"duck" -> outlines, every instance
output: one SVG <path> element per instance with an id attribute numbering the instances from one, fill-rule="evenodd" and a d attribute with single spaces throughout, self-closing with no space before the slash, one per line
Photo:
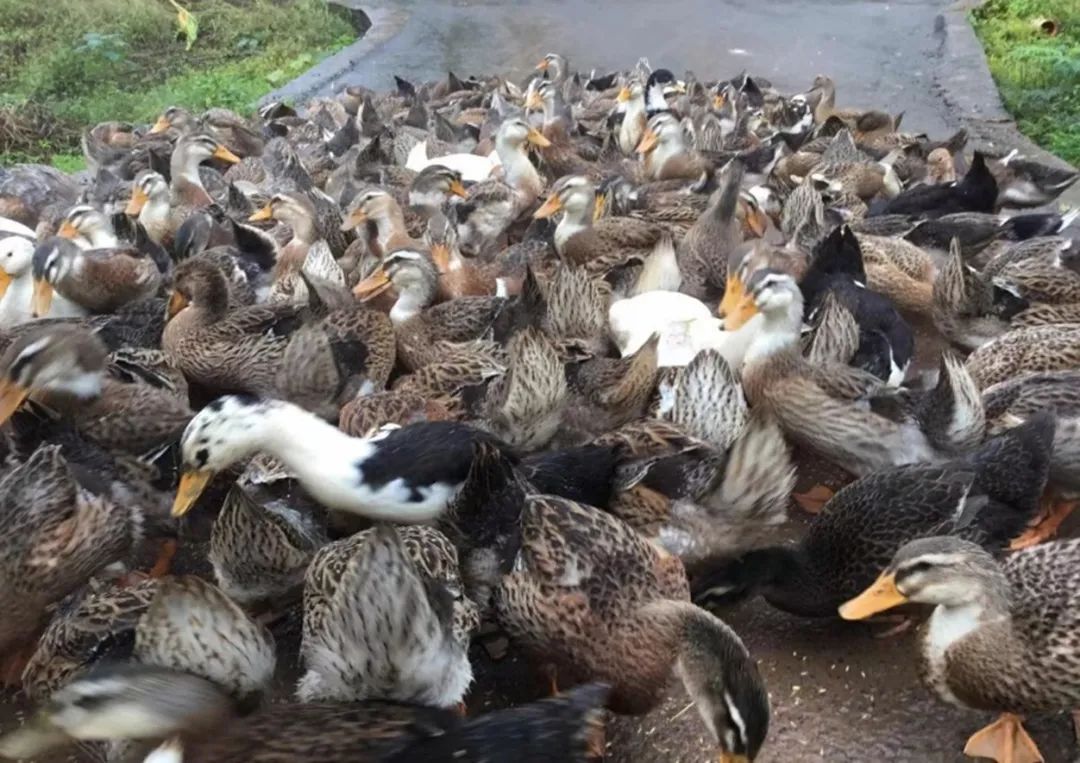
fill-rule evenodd
<path id="1" fill-rule="evenodd" d="M 34 281 L 34 291 L 31 304 L 34 316 L 38 317 L 50 314 L 54 292 L 60 294 L 68 301 L 79 305 L 91 313 L 109 313 L 129 304 L 145 300 L 156 295 L 162 283 L 161 271 L 152 259 L 131 248 L 96 250 L 83 250 L 70 240 L 62 237 L 52 237 L 39 244 L 33 253 L 31 270 Z"/>
<path id="2" fill-rule="evenodd" d="M 669 111 L 661 111 L 650 118 L 640 141 L 635 150 L 642 158 L 642 169 L 646 180 L 656 181 L 680 179 L 692 180 L 700 178 L 703 173 L 711 169 L 711 164 L 698 155 L 694 154 L 687 145 L 682 125 Z"/>
<path id="3" fill-rule="evenodd" d="M 619 147 L 622 153 L 627 156 L 632 156 L 640 142 L 646 128 L 648 118 L 646 113 L 645 86 L 638 80 L 632 79 L 621 87 L 617 96 L 617 101 L 624 110 L 622 120 L 619 127 L 618 140 Z"/>
<path id="4" fill-rule="evenodd" d="M 32 306 L 34 289 L 32 274 L 32 264 L 35 247 L 33 239 L 12 235 L 0 239 L 0 319 L 9 327 L 27 323 L 35 318 Z M 89 313 L 85 309 L 56 293 L 50 303 L 48 312 L 40 317 L 67 318 L 83 317 Z"/>
<path id="5" fill-rule="evenodd" d="M 581 763 L 601 757 L 606 689 L 602 684 L 585 684 L 558 696 L 465 719 L 452 711 L 409 704 L 382 702 L 344 703 L 279 703 L 240 718 L 233 698 L 212 682 L 185 672 L 146 665 L 106 665 L 80 677 L 55 694 L 26 727 L 0 738 L 0 754 L 17 758 L 36 756 L 74 743 L 131 739 L 144 743 L 147 760 L 159 762 L 182 760 L 192 763 L 263 763 L 306 756 L 315 745 L 328 763 L 367 760 L 409 759 L 446 760 L 464 755 L 471 760 L 492 759 L 507 753 L 526 763 L 540 763 L 555 756 L 570 763 Z M 128 722 L 137 717 L 141 725 Z"/>
<path id="6" fill-rule="evenodd" d="M 57 231 L 58 236 L 72 240 L 83 250 L 116 248 L 120 242 L 116 235 L 111 221 L 100 211 L 89 205 L 75 205 L 63 218 Z"/>
<path id="7" fill-rule="evenodd" d="M 1001 713 L 994 722 L 969 737 L 963 754 L 1000 761 L 1037 761 L 1045 759 L 1023 726 L 1024 715 L 1073 711 L 1080 700 L 1080 679 L 1068 658 L 1076 648 L 1077 610 L 1075 572 L 1080 556 L 1080 540 L 1061 541 L 1027 549 L 1000 560 L 979 545 L 958 537 L 945 536 L 916 539 L 900 548 L 873 583 L 838 609 L 841 616 L 854 621 L 908 602 L 927 604 L 934 608 L 919 638 L 920 675 L 925 685 L 944 702 L 969 709 Z"/>
<path id="8" fill-rule="evenodd" d="M 615 266 L 625 264 L 633 258 L 644 259 L 658 244 L 664 232 L 663 227 L 632 218 L 605 217 L 593 222 L 593 214 L 596 201 L 595 188 L 584 176 L 576 175 L 563 178 L 553 185 L 546 202 L 533 214 L 536 219 L 545 219 L 561 211 L 563 215 L 555 229 L 554 238 L 556 250 L 564 262 L 585 267 L 590 271 L 602 272 Z"/>
<path id="9" fill-rule="evenodd" d="M 879 205 L 872 206 L 870 214 L 902 214 L 922 216 L 932 218 L 959 212 L 993 212 L 996 208 L 998 197 L 998 185 L 988 166 L 984 154 L 976 150 L 970 167 L 962 179 L 954 183 L 914 186 Z"/>
<path id="10" fill-rule="evenodd" d="M 173 232 L 171 228 L 171 191 L 168 181 L 159 173 L 152 170 L 144 170 L 137 175 L 132 184 L 132 194 L 124 210 L 127 215 L 135 218 L 143 227 L 152 240 L 161 245 L 167 245 Z"/>
<path id="11" fill-rule="evenodd" d="M 204 162 L 214 159 L 231 164 L 239 163 L 240 159 L 216 139 L 204 133 L 193 133 L 182 137 L 177 141 L 170 159 L 170 211 L 167 228 L 162 226 L 162 239 L 158 242 L 171 249 L 179 230 L 193 213 L 216 203 L 206 188 L 200 173 L 200 165 Z"/>
<path id="12" fill-rule="evenodd" d="M 312 496 L 327 507 L 371 517 L 420 522 L 438 517 L 464 482 L 471 464 L 473 443 L 495 439 L 487 433 L 456 422 L 441 421 L 423 422 L 379 433 L 370 438 L 354 438 L 296 405 L 279 400 L 233 395 L 217 398 L 194 416 L 181 438 L 182 474 L 172 513 L 181 517 L 191 509 L 214 475 L 247 457 L 262 451 L 282 462 Z"/>
<path id="13" fill-rule="evenodd" d="M 78 431 L 107 449 L 139 456 L 158 451 L 161 447 L 177 442 L 192 415 L 185 396 L 149 383 L 121 381 L 107 373 L 108 353 L 102 340 L 83 326 L 50 325 L 29 332 L 12 343 L 0 358 L 0 423 L 6 422 L 25 399 L 30 398 L 68 416 Z"/>
<path id="14" fill-rule="evenodd" d="M 979 544 L 995 554 L 1002 554 L 1036 516 L 1050 467 L 1054 430 L 1053 416 L 1043 413 L 1020 426 L 991 439 L 964 458 L 943 464 L 913 464 L 874 472 L 842 487 L 813 519 L 804 538 L 796 545 L 769 545 L 720 561 L 694 579 L 696 602 L 727 601 L 742 595 L 762 594 L 772 606 L 803 617 L 835 617 L 838 607 L 867 588 L 900 547 L 914 539 L 938 535 L 956 536 Z"/>
<path id="15" fill-rule="evenodd" d="M 302 193 L 277 193 L 263 206 L 248 218 L 249 222 L 274 220 L 289 226 L 292 232 L 291 239 L 278 251 L 274 269 L 274 279 L 280 282 L 286 275 L 299 272 L 305 265 L 309 258 L 317 256 L 312 250 L 316 248 L 325 249 L 323 256 L 333 259 L 329 245 L 318 230 L 317 213 L 313 204 Z"/>
<path id="16" fill-rule="evenodd" d="M 462 591 L 457 552 L 441 531 L 421 525 L 397 528 L 381 522 L 374 528 L 321 548 L 312 561 L 305 576 L 304 633 L 300 654 L 306 671 L 297 684 L 296 698 L 302 702 L 393 700 L 443 708 L 458 707 L 473 679 L 468 653 L 469 635 L 479 624 L 478 609 Z"/>
<path id="17" fill-rule="evenodd" d="M 856 109 L 837 109 L 835 105 L 835 83 L 829 76 L 819 75 L 813 81 L 812 90 L 819 91 L 820 97 L 813 112 L 815 124 L 823 125 L 830 119 L 837 119 L 851 128 L 858 137 L 866 139 L 880 133 L 892 133 L 898 130 L 900 119 L 881 111 L 863 111 Z"/>
<path id="18" fill-rule="evenodd" d="M 495 151 L 499 158 L 501 167 L 501 178 L 492 178 L 478 183 L 470 188 L 468 197 L 456 206 L 459 240 L 464 250 L 475 254 L 482 252 L 504 233 L 508 227 L 533 205 L 544 187 L 544 182 L 530 161 L 525 149 L 527 145 L 534 145 L 541 149 L 550 146 L 550 141 L 522 119 L 514 117 L 503 121 L 495 135 Z"/>
<path id="19" fill-rule="evenodd" d="M 767 732 L 770 705 L 759 673 L 737 635 L 723 622 L 691 604 L 686 574 L 679 559 L 648 542 L 620 520 L 598 509 L 553 496 L 527 496 L 521 514 L 522 542 L 512 569 L 494 592 L 498 622 L 533 654 L 556 665 L 556 670 L 612 682 L 609 705 L 623 712 L 643 712 L 656 703 L 658 689 L 665 684 L 674 664 L 724 759 L 754 759 Z"/>

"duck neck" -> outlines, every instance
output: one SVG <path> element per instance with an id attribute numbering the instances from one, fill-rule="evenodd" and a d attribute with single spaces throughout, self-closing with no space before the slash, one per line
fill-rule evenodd
<path id="1" fill-rule="evenodd" d="M 554 241 L 556 249 L 561 255 L 564 251 L 567 243 L 571 237 L 578 233 L 589 230 L 592 226 L 592 217 L 590 208 L 580 210 L 566 209 L 562 218 L 559 222 L 554 233 Z"/>
<path id="2" fill-rule="evenodd" d="M 202 181 L 199 171 L 200 161 L 182 151 L 173 153 L 170 162 L 171 182 L 172 194 L 178 198 L 191 199 L 201 198 L 207 200 L 212 200 Z"/>
<path id="3" fill-rule="evenodd" d="M 832 82 L 827 82 L 821 86 L 821 96 L 815 111 L 816 121 L 823 122 L 833 113 L 835 106 L 835 86 Z"/>
<path id="4" fill-rule="evenodd" d="M 505 182 L 517 191 L 527 191 L 537 195 L 542 186 L 538 173 L 528 158 L 524 145 L 515 145 L 501 137 L 496 142 L 496 151 L 503 168 Z"/>
<path id="5" fill-rule="evenodd" d="M 667 111 L 668 107 L 664 92 L 664 85 L 659 82 L 655 82 L 648 87 L 643 99 L 645 108 L 652 111 Z"/>
<path id="6" fill-rule="evenodd" d="M 387 204 L 379 214 L 372 217 L 377 229 L 377 242 L 382 251 L 386 253 L 406 244 L 411 240 L 408 234 L 402 211 L 397 203 Z"/>
<path id="7" fill-rule="evenodd" d="M 658 144 L 646 158 L 647 167 L 654 177 L 659 175 L 669 161 L 685 154 L 686 150 L 681 140 L 669 137 L 662 138 Z"/>
<path id="8" fill-rule="evenodd" d="M 747 351 L 745 361 L 747 365 L 757 362 L 767 361 L 775 356 L 788 353 L 797 348 L 802 322 L 803 305 L 801 299 L 793 299 L 785 310 L 765 312 L 761 314 L 763 318 L 756 336 Z"/>
<path id="9" fill-rule="evenodd" d="M 389 314 L 392 324 L 400 325 L 419 316 L 431 300 L 431 295 L 424 291 L 414 288 L 408 288 L 401 291 Z"/>
<path id="10" fill-rule="evenodd" d="M 138 218 L 139 223 L 148 231 L 155 230 L 168 222 L 171 206 L 168 192 L 151 195 L 140 211 Z"/>

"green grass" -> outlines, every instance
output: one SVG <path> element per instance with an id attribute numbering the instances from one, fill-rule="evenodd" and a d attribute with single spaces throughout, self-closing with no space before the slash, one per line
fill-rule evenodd
<path id="1" fill-rule="evenodd" d="M 52 161 L 64 169 L 78 168 L 80 131 L 107 120 L 149 122 L 171 104 L 199 110 L 215 105 L 248 113 L 260 96 L 300 74 L 321 58 L 351 42 L 356 35 L 347 22 L 328 8 L 324 0 L 186 0 L 182 3 L 198 20 L 198 33 L 189 51 L 186 39 L 179 32 L 176 9 L 166 0 L 0 0 L 0 163 L 19 161 Z"/>
<path id="2" fill-rule="evenodd" d="M 991 0 L 973 13 L 974 26 L 985 48 L 990 68 L 1007 107 L 1016 119 L 1021 130 L 1036 142 L 1075 165 L 1080 164 L 1080 0 Z M 1033 22 L 1047 18 L 1055 20 L 1061 31 L 1052 38 L 1039 30 Z"/>

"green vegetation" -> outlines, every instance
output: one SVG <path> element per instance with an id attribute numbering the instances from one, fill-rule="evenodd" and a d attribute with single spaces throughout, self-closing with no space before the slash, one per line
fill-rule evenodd
<path id="1" fill-rule="evenodd" d="M 79 167 L 79 135 L 85 127 L 107 120 L 150 122 L 169 104 L 199 110 L 217 106 L 248 112 L 259 97 L 309 68 L 314 62 L 354 40 L 355 34 L 349 23 L 319 0 L 40 0 L 0 0 L 0 164 L 22 161 L 52 161 L 66 170 Z"/>
<path id="2" fill-rule="evenodd" d="M 985 47 L 991 71 L 997 83 L 1006 106 L 1015 117 L 1021 130 L 1039 144 L 1074 164 L 1080 164 L 1080 2 L 1076 0 L 991 0 L 973 13 L 975 27 Z M 1045 19 L 1056 23 L 1057 35 L 1051 35 L 1038 24 Z"/>

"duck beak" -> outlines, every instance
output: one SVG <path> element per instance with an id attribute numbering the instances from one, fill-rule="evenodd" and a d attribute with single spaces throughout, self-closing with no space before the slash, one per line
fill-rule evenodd
<path id="1" fill-rule="evenodd" d="M 371 274 L 356 285 L 353 290 L 353 294 L 364 301 L 372 299 L 387 290 L 390 286 L 391 282 L 385 270 L 381 266 Z"/>
<path id="2" fill-rule="evenodd" d="M 649 153 L 657 146 L 659 135 L 653 130 L 647 127 L 636 149 L 636 153 L 644 155 Z"/>
<path id="3" fill-rule="evenodd" d="M 174 317 L 190 303 L 187 297 L 178 291 L 173 291 L 167 307 L 167 321 Z"/>
<path id="4" fill-rule="evenodd" d="M 14 382 L 9 380 L 0 381 L 0 424 L 6 422 L 15 412 L 20 406 L 29 394 L 30 390 L 21 386 Z"/>
<path id="5" fill-rule="evenodd" d="M 631 100 L 632 95 L 631 91 L 628 87 L 624 86 L 620 88 L 620 89 L 616 99 L 619 103 L 625 103 Z"/>
<path id="6" fill-rule="evenodd" d="M 855 620 L 864 619 L 872 615 L 906 603 L 909 599 L 896 588 L 895 573 L 884 571 L 873 584 L 862 593 L 839 607 L 839 613 L 842 618 L 848 620 Z"/>
<path id="7" fill-rule="evenodd" d="M 362 208 L 357 208 L 350 213 L 345 219 L 341 226 L 341 231 L 349 231 L 358 226 L 366 222 L 368 218 L 367 215 Z"/>
<path id="8" fill-rule="evenodd" d="M 431 257 L 441 275 L 449 270 L 450 258 L 450 249 L 445 243 L 436 243 L 431 245 L 430 250 Z"/>
<path id="9" fill-rule="evenodd" d="M 716 110 L 721 110 L 724 106 L 726 102 L 725 96 L 722 94 L 716 94 L 713 98 L 713 108 Z"/>
<path id="10" fill-rule="evenodd" d="M 535 66 L 535 70 L 540 71 L 546 71 L 550 66 L 550 62 L 546 57 Z"/>
<path id="11" fill-rule="evenodd" d="M 463 198 L 467 198 L 468 192 L 461 180 L 452 180 L 448 189 L 450 194 L 456 196 Z"/>
<path id="12" fill-rule="evenodd" d="M 219 144 L 216 148 L 212 155 L 215 158 L 226 162 L 230 164 L 235 164 L 241 161 L 233 152 L 223 145 Z"/>
<path id="13" fill-rule="evenodd" d="M 543 108 L 543 101 L 538 91 L 531 91 L 527 97 L 525 106 L 529 110 L 537 110 Z"/>
<path id="14" fill-rule="evenodd" d="M 606 197 L 604 193 L 596 193 L 594 198 L 593 211 L 593 221 L 595 222 L 599 220 L 604 216 Z"/>
<path id="15" fill-rule="evenodd" d="M 134 187 L 131 198 L 125 208 L 125 214 L 132 217 L 138 216 L 145 205 L 149 198 L 147 194 L 140 187 Z"/>
<path id="16" fill-rule="evenodd" d="M 0 299 L 5 295 L 13 280 L 9 274 L 4 270 L 0 268 Z"/>
<path id="17" fill-rule="evenodd" d="M 534 128 L 530 128 L 527 138 L 528 142 L 541 148 L 549 147 L 551 143 L 544 135 Z"/>
<path id="18" fill-rule="evenodd" d="M 213 477 L 215 472 L 208 470 L 196 470 L 194 471 L 186 471 L 181 475 L 176 497 L 171 512 L 171 517 L 180 517 L 188 513 Z"/>
<path id="19" fill-rule="evenodd" d="M 31 309 L 33 316 L 39 318 L 47 315 L 51 306 L 53 294 L 53 287 L 47 280 L 35 280 Z"/>
<path id="20" fill-rule="evenodd" d="M 718 312 L 724 320 L 724 329 L 730 331 L 738 329 L 758 313 L 757 307 L 752 298 L 747 292 L 743 281 L 738 275 L 728 277 L 724 296 L 720 305 Z"/>
<path id="21" fill-rule="evenodd" d="M 272 204 L 268 203 L 248 217 L 248 221 L 251 222 L 265 221 L 273 219 L 273 215 Z"/>
<path id="22" fill-rule="evenodd" d="M 171 124 L 167 118 L 162 114 L 156 121 L 150 130 L 150 134 L 159 134 L 164 132 L 170 128 Z"/>
<path id="23" fill-rule="evenodd" d="M 64 220 L 57 231 L 58 236 L 72 240 L 78 237 L 79 233 L 76 227 L 69 221 Z"/>
<path id="24" fill-rule="evenodd" d="M 719 755 L 719 763 L 750 763 L 748 756 L 732 753 L 724 752 L 722 751 Z"/>
<path id="25" fill-rule="evenodd" d="M 686 94 L 687 91 L 685 82 L 681 81 L 676 81 L 673 86 L 673 91 L 678 94 L 682 95 Z"/>
<path id="26" fill-rule="evenodd" d="M 544 219 L 549 218 L 564 208 L 558 194 L 552 194 L 538 210 L 533 215 L 534 219 Z"/>
<path id="27" fill-rule="evenodd" d="M 767 230 L 767 221 L 765 213 L 754 203 L 744 200 L 740 200 L 741 211 L 745 229 L 751 233 L 753 237 L 762 238 Z"/>

